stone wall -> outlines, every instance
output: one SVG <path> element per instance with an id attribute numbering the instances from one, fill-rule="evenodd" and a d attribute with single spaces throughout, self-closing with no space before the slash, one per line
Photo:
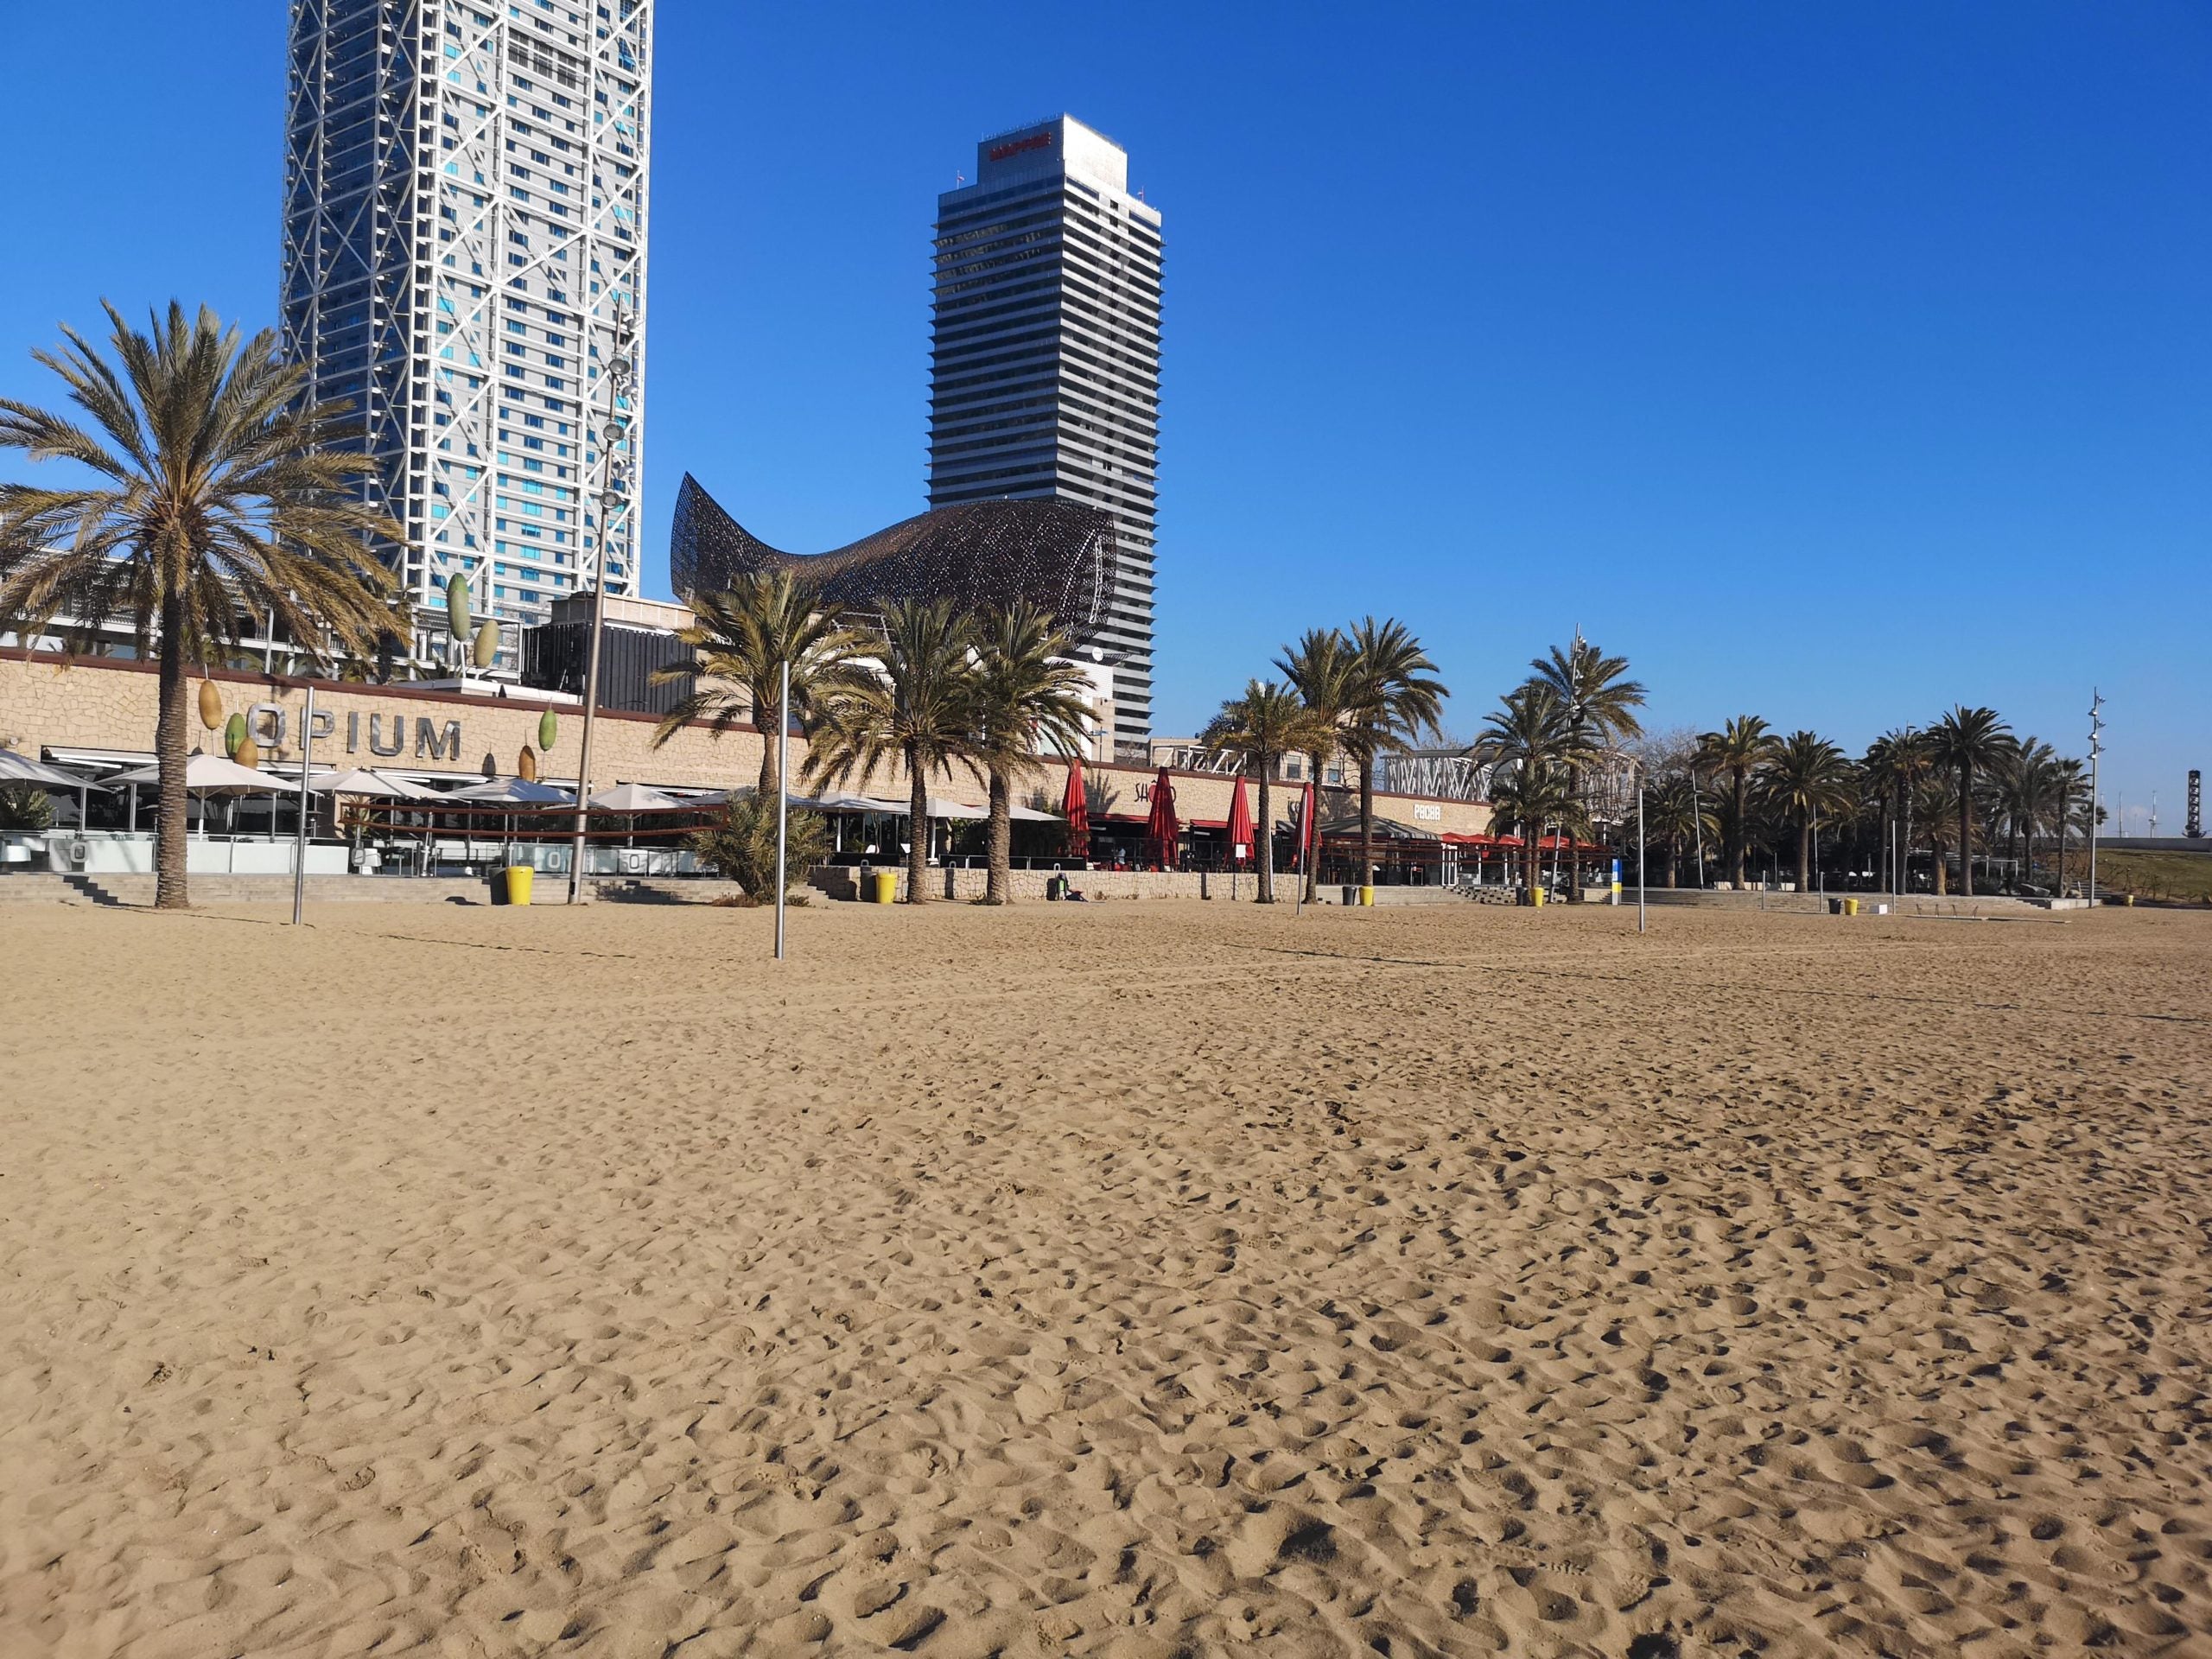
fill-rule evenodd
<path id="1" fill-rule="evenodd" d="M 416 688 L 315 682 L 318 726 L 327 714 L 329 734 L 315 744 L 318 764 L 397 768 L 480 779 L 487 768 L 512 776 L 524 747 L 536 750 L 540 715 L 550 708 L 556 714 L 556 741 L 537 758 L 541 776 L 554 782 L 574 782 L 582 720 L 575 706 L 536 701 L 525 691 L 505 696 L 463 696 Z M 10 651 L 0 655 L 0 738 L 33 757 L 48 747 L 151 753 L 156 721 L 157 681 L 151 664 Z M 749 725 L 717 735 L 702 723 L 687 726 L 656 748 L 652 715 L 603 710 L 595 739 L 594 787 L 629 781 L 663 786 L 724 788 L 751 785 L 758 776 L 764 738 Z M 283 743 L 263 746 L 265 760 L 296 760 L 307 681 L 219 670 L 205 676 L 219 688 L 226 715 L 273 703 L 284 717 Z M 1376 794 L 1376 813 L 1435 832 L 1477 833 L 1490 828 L 1488 805 Z M 1141 819 L 1147 814 L 1154 769 L 1086 762 L 1092 813 Z M 1209 773 L 1174 773 L 1178 814 L 1185 823 L 1224 823 L 1229 813 L 1234 779 Z M 1019 793 L 1024 802 L 1057 812 L 1064 779 L 1063 762 L 1046 762 Z M 841 785 L 853 792 L 904 799 L 908 791 L 902 769 Z M 979 779 L 931 779 L 931 792 L 981 804 L 986 792 Z M 1271 785 L 1273 817 L 1286 821 L 1302 791 L 1293 785 Z M 1331 790 L 1321 814 L 1327 820 L 1356 809 L 1356 791 Z M 195 701 L 189 741 L 219 753 L 222 734 L 200 726 Z M 799 775 L 808 746 L 798 738 L 791 745 L 794 778 Z M 1256 791 L 1248 781 L 1248 799 L 1257 817 Z"/>

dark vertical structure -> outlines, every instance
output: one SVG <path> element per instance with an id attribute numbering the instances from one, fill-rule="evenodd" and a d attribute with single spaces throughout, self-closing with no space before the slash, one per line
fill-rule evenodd
<path id="1" fill-rule="evenodd" d="M 1109 612 L 1088 640 L 1114 666 L 1116 742 L 1141 754 L 1150 730 L 1153 683 L 1161 261 L 1160 214 L 1127 192 L 1127 155 L 1116 144 L 1065 115 L 979 143 L 976 182 L 941 195 L 937 228 L 929 500 L 932 508 L 995 498 L 1058 498 L 1105 510 L 1115 520 L 1116 566 Z"/>

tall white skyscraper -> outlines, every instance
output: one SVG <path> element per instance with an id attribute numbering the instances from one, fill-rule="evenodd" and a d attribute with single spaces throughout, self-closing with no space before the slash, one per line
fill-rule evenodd
<path id="1" fill-rule="evenodd" d="M 402 569 L 410 597 L 427 606 L 454 572 L 468 575 L 479 612 L 516 622 L 541 620 L 555 599 L 593 583 L 603 561 L 610 593 L 636 590 L 653 0 L 292 0 L 282 313 L 286 352 L 310 369 L 315 397 L 351 400 L 382 468 L 372 487 L 409 537 Z M 604 384 L 618 311 L 634 320 L 637 363 L 616 509 L 602 519 Z"/>
<path id="2" fill-rule="evenodd" d="M 1150 731 L 1153 670 L 1161 259 L 1160 214 L 1128 192 L 1127 153 L 1084 124 L 1065 116 L 982 141 L 973 182 L 941 195 L 937 228 L 929 499 L 931 507 L 995 497 L 1061 497 L 1105 509 L 1115 517 L 1118 552 L 1115 596 L 1107 622 L 1085 641 L 1114 658 L 1116 741 L 1141 747 Z"/>

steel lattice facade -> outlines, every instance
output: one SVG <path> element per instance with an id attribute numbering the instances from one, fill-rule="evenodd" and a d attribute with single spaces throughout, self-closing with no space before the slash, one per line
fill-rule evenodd
<path id="1" fill-rule="evenodd" d="M 1150 728 L 1153 675 L 1161 261 L 1160 214 L 1128 192 L 1126 153 L 1082 124 L 1065 116 L 982 142 L 975 182 L 940 196 L 936 247 L 929 499 L 933 508 L 996 498 L 1057 498 L 1096 506 L 1113 515 L 1118 546 L 1115 592 L 1094 643 L 1114 665 L 1117 741 L 1140 751 Z"/>
<path id="2" fill-rule="evenodd" d="M 989 500 L 933 509 L 833 551 L 805 556 L 777 550 L 743 528 L 688 474 L 677 494 L 671 543 L 671 581 L 677 593 L 687 597 L 726 589 L 736 574 L 785 570 L 815 584 L 824 606 L 848 611 L 873 611 L 887 600 L 945 597 L 976 614 L 1023 598 L 1049 612 L 1076 645 L 1089 645 L 1113 624 L 1116 566 L 1116 521 L 1107 512 L 1069 501 Z"/>
<path id="3" fill-rule="evenodd" d="M 294 0 L 291 13 L 282 305 L 284 350 L 309 370 L 314 397 L 351 401 L 380 467 L 371 493 L 407 531 L 407 549 L 393 552 L 411 600 L 427 607 L 452 573 L 469 576 L 480 613 L 535 623 L 561 595 L 593 584 L 603 560 L 610 593 L 635 592 L 637 505 L 641 467 L 652 0 Z M 607 547 L 601 548 L 601 374 L 618 308 L 637 320 L 639 369 L 622 453 L 630 462 Z"/>

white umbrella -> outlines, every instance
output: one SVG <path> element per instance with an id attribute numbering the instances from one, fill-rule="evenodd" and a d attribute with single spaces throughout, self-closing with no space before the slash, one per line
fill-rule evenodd
<path id="1" fill-rule="evenodd" d="M 589 798 L 589 804 L 595 809 L 626 813 L 672 808 L 690 804 L 659 791 L 633 783 L 625 783 L 595 793 Z"/>
<path id="2" fill-rule="evenodd" d="M 22 755 L 10 748 L 0 747 L 0 783 L 26 782 L 37 784 L 48 788 L 75 791 L 87 787 L 105 789 L 106 785 L 49 766 Z"/>
<path id="3" fill-rule="evenodd" d="M 314 791 L 368 798 L 407 800 L 425 800 L 437 798 L 435 792 L 396 779 L 385 777 L 372 769 L 356 769 L 315 777 L 308 785 Z"/>
<path id="4" fill-rule="evenodd" d="M 525 806 L 546 806 L 574 804 L 573 793 L 544 783 L 517 778 L 495 779 L 441 796 L 439 799 L 448 802 Z"/>
<path id="5" fill-rule="evenodd" d="M 289 789 L 296 792 L 297 782 L 238 765 L 231 760 L 195 751 L 188 759 L 185 772 L 185 787 L 189 791 L 204 793 L 271 793 Z M 151 784 L 159 782 L 160 770 L 158 764 L 118 774 L 107 780 L 111 785 Z"/>

